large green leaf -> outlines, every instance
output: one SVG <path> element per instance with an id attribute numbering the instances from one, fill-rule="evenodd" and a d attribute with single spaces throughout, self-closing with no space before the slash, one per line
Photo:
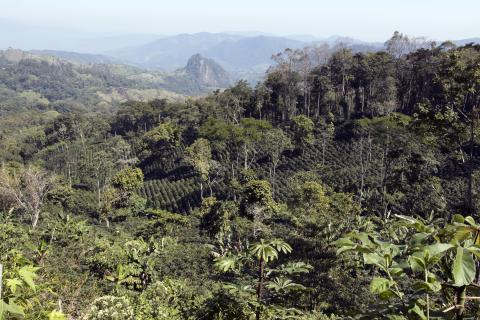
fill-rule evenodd
<path id="1" fill-rule="evenodd" d="M 377 294 L 387 290 L 390 288 L 390 280 L 385 278 L 374 277 L 370 285 L 370 291 L 373 293 L 377 293 Z"/>
<path id="2" fill-rule="evenodd" d="M 219 269 L 224 272 L 226 272 L 230 270 L 234 270 L 236 268 L 238 260 L 238 258 L 234 256 L 227 256 L 225 257 L 220 257 L 215 259 L 215 266 Z"/>
<path id="3" fill-rule="evenodd" d="M 394 284 L 393 282 L 388 279 L 376 277 L 374 277 L 370 285 L 370 292 L 375 293 L 373 294 L 378 294 L 380 298 L 385 300 L 393 297 L 398 296 L 395 292 L 391 289 Z"/>
<path id="4" fill-rule="evenodd" d="M 431 256 L 435 256 L 444 252 L 454 247 L 452 244 L 446 243 L 437 243 L 435 244 L 426 246 L 425 249 L 426 250 L 428 251 Z"/>
<path id="5" fill-rule="evenodd" d="M 475 276 L 476 270 L 475 266 L 475 262 L 472 255 L 469 251 L 462 247 L 458 247 L 456 255 L 453 266 L 452 273 L 454 281 L 454 286 L 465 286 L 471 284 Z"/>
<path id="6" fill-rule="evenodd" d="M 415 304 L 410 310 L 409 308 L 409 312 L 415 314 L 419 319 L 423 320 L 427 320 L 427 318 L 423 311 L 418 305 L 419 304 Z"/>
<path id="7" fill-rule="evenodd" d="M 36 291 L 36 287 L 34 281 L 38 276 L 37 276 L 36 272 L 39 268 L 37 267 L 29 266 L 25 266 L 18 270 L 18 273 L 21 279 L 34 291 Z"/>
<path id="8" fill-rule="evenodd" d="M 465 223 L 466 222 L 470 225 L 474 227 L 478 227 L 475 221 L 471 216 L 467 216 L 465 219 Z"/>
<path id="9" fill-rule="evenodd" d="M 24 312 L 23 308 L 21 306 L 17 305 L 13 299 L 11 299 L 8 304 L 2 300 L 0 300 L 0 320 L 3 320 L 7 314 L 8 313 L 23 316 L 25 315 Z"/>
<path id="10" fill-rule="evenodd" d="M 436 292 L 440 291 L 442 287 L 441 283 L 437 280 L 435 276 L 432 276 L 428 278 L 426 282 L 424 281 L 418 281 L 414 283 L 414 289 L 419 290 L 427 292 Z"/>
<path id="11" fill-rule="evenodd" d="M 426 262 L 422 256 L 420 252 L 418 255 L 415 254 L 409 257 L 408 261 L 412 270 L 415 272 L 421 272 L 426 269 Z"/>
<path id="12" fill-rule="evenodd" d="M 383 269 L 385 269 L 385 258 L 376 253 L 365 253 L 367 254 L 363 254 L 364 263 L 366 264 L 370 264 L 375 265 Z"/>
<path id="13" fill-rule="evenodd" d="M 15 294 L 17 289 L 17 287 L 21 287 L 23 283 L 20 279 L 16 278 L 12 278 L 14 279 L 7 279 L 6 281 L 6 285 L 10 290 L 13 294 Z"/>

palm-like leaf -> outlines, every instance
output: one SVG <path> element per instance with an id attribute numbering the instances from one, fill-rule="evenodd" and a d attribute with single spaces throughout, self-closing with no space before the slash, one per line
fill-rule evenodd
<path id="1" fill-rule="evenodd" d="M 304 262 L 289 262 L 288 264 L 282 265 L 277 269 L 272 271 L 282 272 L 283 273 L 291 275 L 291 274 L 308 273 L 314 268 L 310 265 Z"/>
<path id="2" fill-rule="evenodd" d="M 286 254 L 292 252 L 292 248 L 289 244 L 284 241 L 280 239 L 275 239 L 271 241 L 270 240 L 270 245 L 274 247 L 278 252 L 282 252 Z"/>
<path id="3" fill-rule="evenodd" d="M 277 292 L 283 292 L 293 290 L 302 290 L 306 288 L 303 285 L 295 283 L 292 280 L 284 278 L 280 278 L 276 277 L 271 281 L 267 284 L 267 288 L 268 288 Z"/>
<path id="4" fill-rule="evenodd" d="M 229 293 L 234 294 L 242 294 L 246 293 L 251 294 L 255 293 L 255 289 L 250 285 L 238 285 L 231 283 L 225 283 L 223 286 L 223 288 L 227 290 Z"/>
<path id="5" fill-rule="evenodd" d="M 262 238 L 259 243 L 253 245 L 250 250 L 253 255 L 259 260 L 267 262 L 277 259 L 280 252 L 286 253 L 290 253 L 292 250 L 291 246 L 282 240 L 275 239 L 269 242 L 265 242 Z"/>
<path id="6" fill-rule="evenodd" d="M 228 256 L 224 256 L 215 258 L 215 267 L 216 267 L 223 272 L 227 272 L 233 270 L 237 267 L 239 261 L 239 257 L 232 255 L 226 255 Z"/>

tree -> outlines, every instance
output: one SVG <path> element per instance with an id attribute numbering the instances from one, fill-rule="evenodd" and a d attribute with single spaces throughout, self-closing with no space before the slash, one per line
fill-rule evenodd
<path id="1" fill-rule="evenodd" d="M 200 185 L 201 197 L 203 200 L 203 183 L 208 180 L 209 175 L 212 165 L 212 160 L 211 147 L 209 141 L 203 138 L 199 138 L 190 146 L 186 150 L 186 160 L 195 170 L 199 174 L 200 178 Z"/>
<path id="2" fill-rule="evenodd" d="M 111 182 L 113 187 L 114 187 L 120 191 L 123 198 L 126 198 L 130 196 L 139 189 L 143 185 L 144 177 L 142 170 L 139 168 L 127 168 L 120 171 L 113 176 Z"/>
<path id="3" fill-rule="evenodd" d="M 307 273 L 311 270 L 311 266 L 301 262 L 285 264 L 275 269 L 267 269 L 267 266 L 279 258 L 280 253 L 286 254 L 291 253 L 292 249 L 290 245 L 281 239 L 275 239 L 268 241 L 260 238 L 260 241 L 251 245 L 247 253 L 242 253 L 238 255 L 234 255 L 230 253 L 215 258 L 215 266 L 223 272 L 229 272 L 239 270 L 249 265 L 249 261 L 253 258 L 256 263 L 257 270 L 255 295 L 256 303 L 252 304 L 255 306 L 255 318 L 259 320 L 266 303 L 264 300 L 265 288 L 274 291 L 283 290 L 290 291 L 306 289 L 301 285 L 297 284 L 285 278 L 285 275 L 292 275 L 298 273 Z M 248 293 L 251 286 L 238 286 L 234 284 L 228 284 L 227 287 L 231 293 L 242 291 L 247 299 L 251 299 Z M 275 274 L 280 275 L 274 278 L 270 278 Z"/>
<path id="4" fill-rule="evenodd" d="M 144 176 L 140 168 L 126 168 L 116 173 L 111 179 L 111 182 L 103 191 L 100 204 L 98 211 L 100 219 L 104 220 L 109 228 L 110 224 L 110 219 L 117 217 L 123 217 L 138 213 L 144 209 L 147 200 L 139 196 L 137 192 L 143 185 Z"/>
<path id="5" fill-rule="evenodd" d="M 91 159 L 87 157 L 82 158 L 82 161 L 80 165 L 87 179 L 87 183 L 92 190 L 96 191 L 97 201 L 97 210 L 101 207 L 102 194 L 109 185 L 109 181 L 111 177 L 114 172 L 115 166 L 114 160 L 112 152 L 108 152 L 108 150 L 101 150 L 94 152 Z"/>
<path id="6" fill-rule="evenodd" d="M 301 77 L 296 67 L 296 63 L 298 59 L 298 52 L 288 48 L 282 52 L 272 56 L 272 58 L 277 64 L 269 70 L 265 84 L 268 89 L 271 93 L 271 101 L 274 108 L 271 112 L 272 118 L 272 122 L 282 121 L 288 121 L 297 111 L 297 97 L 300 93 L 298 84 Z M 277 117 L 280 113 L 280 118 Z"/>
<path id="7" fill-rule="evenodd" d="M 262 232 L 263 221 L 269 217 L 273 212 L 275 208 L 275 202 L 273 198 L 271 186 L 268 181 L 262 180 L 250 180 L 243 187 L 241 210 L 243 214 L 253 221 L 253 237 L 257 239 L 259 232 Z"/>
<path id="8" fill-rule="evenodd" d="M 283 130 L 277 128 L 268 131 L 264 134 L 263 139 L 263 148 L 270 158 L 271 164 L 270 174 L 272 187 L 272 192 L 274 198 L 275 196 L 275 187 L 276 169 L 281 159 L 283 152 L 291 148 L 292 144 L 290 138 L 285 134 Z"/>
<path id="9" fill-rule="evenodd" d="M 241 126 L 239 132 L 238 131 L 240 141 L 243 148 L 244 169 L 248 169 L 250 165 L 254 160 L 259 148 L 259 144 L 263 137 L 264 133 L 271 129 L 271 124 L 267 121 L 250 118 L 244 118 L 241 122 Z"/>
<path id="10" fill-rule="evenodd" d="M 353 104 L 353 97 L 351 87 L 351 82 L 353 78 L 353 55 L 351 50 L 343 47 L 332 54 L 328 64 L 331 73 L 332 83 L 335 89 L 335 100 L 337 108 L 341 106 L 342 110 L 338 110 L 338 113 L 342 112 L 344 120 L 348 120 L 350 117 L 351 108 Z"/>
<path id="11" fill-rule="evenodd" d="M 300 148 L 304 154 L 306 147 L 312 145 L 314 141 L 313 131 L 314 129 L 314 124 L 311 119 L 304 115 L 300 115 L 292 118 L 292 128 L 295 142 L 298 148 Z"/>
<path id="12" fill-rule="evenodd" d="M 262 303 L 264 282 L 265 270 L 265 265 L 274 260 L 278 258 L 279 253 L 289 253 L 293 250 L 287 243 L 281 240 L 273 240 L 269 242 L 265 242 L 262 238 L 259 243 L 255 244 L 250 250 L 252 255 L 258 260 L 259 266 L 257 290 L 257 302 Z M 260 318 L 260 306 L 256 312 L 256 319 L 259 320 Z"/>
<path id="13" fill-rule="evenodd" d="M 119 168 L 123 169 L 129 166 L 133 166 L 137 161 L 138 163 L 138 158 L 132 155 L 132 148 L 129 143 L 127 143 L 124 139 L 119 136 L 115 136 L 117 137 L 112 138 L 112 150 L 115 155 L 116 161 Z"/>
<path id="14" fill-rule="evenodd" d="M 54 177 L 44 170 L 33 167 L 28 167 L 25 169 L 21 169 L 19 173 L 14 172 L 14 173 L 9 172 L 4 165 L 0 170 L 0 200 L 8 202 L 15 207 L 24 211 L 30 218 L 32 229 L 37 226 L 41 213 L 42 208 L 49 192 L 53 188 Z"/>
<path id="15" fill-rule="evenodd" d="M 167 122 L 162 123 L 151 130 L 146 132 L 143 136 L 142 140 L 144 147 L 141 153 L 141 158 L 145 159 L 152 155 L 158 156 L 162 159 L 175 148 L 179 146 L 182 140 L 182 132 L 179 126 L 171 122 L 167 121 Z"/>
<path id="16" fill-rule="evenodd" d="M 325 165 L 325 155 L 327 142 L 331 142 L 331 140 L 333 140 L 335 132 L 335 127 L 333 121 L 333 114 L 329 112 L 327 122 L 323 122 L 320 128 L 321 132 L 322 144 L 322 165 Z"/>
<path id="17" fill-rule="evenodd" d="M 398 31 L 395 31 L 391 38 L 385 42 L 386 51 L 390 54 L 396 58 L 401 58 L 405 57 L 409 53 L 415 51 L 421 48 L 429 47 L 431 44 L 423 37 L 416 37 L 410 38 L 406 35 L 403 34 Z"/>
<path id="18" fill-rule="evenodd" d="M 252 97 L 253 91 L 248 82 L 244 80 L 240 80 L 233 86 L 222 92 L 221 97 L 224 101 L 224 106 L 226 114 L 229 120 L 238 125 L 246 109 L 248 109 L 251 104 Z"/>

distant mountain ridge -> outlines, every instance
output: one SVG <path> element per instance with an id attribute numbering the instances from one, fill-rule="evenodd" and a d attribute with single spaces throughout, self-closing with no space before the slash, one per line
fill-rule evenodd
<path id="1" fill-rule="evenodd" d="M 120 61 L 114 58 L 105 55 L 99 54 L 81 53 L 68 51 L 50 50 L 32 50 L 28 51 L 35 55 L 44 56 L 54 56 L 74 63 L 87 64 L 113 64 L 120 63 Z"/>
<path id="2" fill-rule="evenodd" d="M 322 38 L 307 34 L 294 34 L 283 36 L 257 31 L 242 32 L 236 31 L 217 33 L 202 32 L 190 34 L 185 33 L 171 36 L 149 34 L 127 35 L 103 35 L 95 37 L 90 33 L 77 33 L 72 30 L 55 30 L 48 27 L 42 27 L 35 30 L 32 26 L 17 24 L 12 24 L 0 18 L 0 48 L 17 44 L 22 48 L 27 47 L 33 53 L 39 55 L 53 56 L 76 63 L 85 64 L 122 64 L 132 66 L 155 73 L 164 73 L 171 79 L 180 74 L 178 70 L 183 69 L 193 55 L 198 54 L 207 59 L 212 59 L 224 69 L 232 80 L 245 79 L 254 84 L 264 76 L 266 70 L 274 63 L 271 59 L 272 55 L 283 51 L 287 48 L 296 49 L 307 47 L 327 45 L 331 48 L 341 44 L 357 52 L 377 51 L 384 49 L 384 42 L 368 42 L 346 36 L 336 35 Z M 451 41 L 458 45 L 463 45 L 471 42 L 480 43 L 480 38 L 472 38 Z M 186 81 L 193 86 L 194 79 L 187 80 L 184 74 L 180 78 Z M 16 29 L 15 33 L 7 31 Z M 193 91 L 199 91 L 199 87 Z M 29 34 L 32 39 L 28 40 Z M 437 41 L 438 44 L 444 41 Z"/>
<path id="3" fill-rule="evenodd" d="M 226 69 L 232 71 L 240 69 L 253 69 L 260 66 L 265 70 L 265 65 L 270 64 L 272 55 L 287 48 L 300 48 L 304 46 L 305 42 L 280 37 L 264 36 L 245 37 L 237 35 L 218 33 L 183 34 L 164 38 L 140 46 L 136 46 L 108 52 L 107 54 L 120 60 L 147 69 L 172 71 L 182 67 L 191 56 L 198 53 L 205 57 L 213 59 Z"/>

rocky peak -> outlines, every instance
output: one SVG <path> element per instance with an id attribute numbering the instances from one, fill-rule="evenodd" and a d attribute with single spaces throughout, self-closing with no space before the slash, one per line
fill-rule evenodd
<path id="1" fill-rule="evenodd" d="M 191 56 L 186 66 L 183 70 L 188 76 L 192 78 L 198 83 L 204 86 L 222 88 L 229 86 L 231 83 L 230 78 L 228 74 L 218 63 L 211 59 L 206 58 L 199 54 L 194 54 L 196 55 Z"/>

